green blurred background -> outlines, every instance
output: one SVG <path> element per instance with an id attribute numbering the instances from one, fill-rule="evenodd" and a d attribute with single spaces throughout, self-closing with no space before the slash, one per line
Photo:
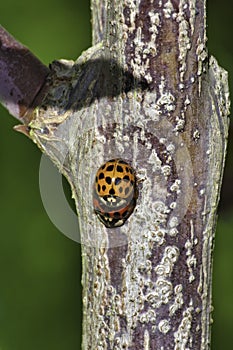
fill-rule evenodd
<path id="1" fill-rule="evenodd" d="M 81 339 L 81 270 L 80 245 L 68 239 L 55 228 L 48 218 L 41 201 L 38 183 L 38 172 L 41 153 L 31 141 L 22 135 L 11 130 L 18 122 L 0 106 L 1 123 L 0 134 L 0 157 L 1 161 L 0 184 L 0 218 L 1 222 L 0 243 L 0 350 L 54 350 L 67 350 L 80 349 Z M 91 42 L 91 35 L 89 1 L 85 0 L 42 0 L 34 2 L 27 0 L 0 0 L 0 22 L 3 26 L 46 64 L 60 58 L 76 59 L 82 51 L 89 47 Z M 212 350 L 232 349 L 233 339 L 233 194 L 233 155 L 232 128 L 230 129 L 229 147 L 219 212 L 215 251 L 213 296 L 214 306 L 214 322 L 212 330 Z M 212 0 L 208 3 L 208 28 L 209 50 L 229 72 L 231 86 L 233 74 L 233 43 L 232 39 L 233 23 L 232 17 L 233 3 L 229 0 Z"/>

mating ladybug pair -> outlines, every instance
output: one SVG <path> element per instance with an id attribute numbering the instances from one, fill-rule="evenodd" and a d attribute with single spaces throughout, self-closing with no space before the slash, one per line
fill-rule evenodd
<path id="1" fill-rule="evenodd" d="M 93 200 L 94 210 L 100 220 L 106 227 L 111 228 L 122 226 L 132 213 L 136 204 L 137 195 L 136 178 L 135 173 L 131 166 L 122 159 L 113 159 L 108 161 L 99 168 L 96 175 L 93 194 Z"/>

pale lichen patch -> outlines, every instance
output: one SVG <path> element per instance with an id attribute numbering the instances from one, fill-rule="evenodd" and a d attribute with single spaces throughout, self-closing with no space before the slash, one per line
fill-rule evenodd
<path id="1" fill-rule="evenodd" d="M 147 329 L 146 331 L 145 329 L 144 334 L 144 349 L 146 350 L 150 350 L 150 335 Z"/>
<path id="2" fill-rule="evenodd" d="M 164 4 L 164 8 L 163 10 L 165 18 L 171 18 L 172 15 L 174 11 L 174 8 L 171 2 L 171 0 L 166 0 L 168 1 Z"/>
<path id="3" fill-rule="evenodd" d="M 176 179 L 170 187 L 170 189 L 172 192 L 176 192 L 179 193 L 180 191 L 181 181 L 180 179 Z"/>
<path id="4" fill-rule="evenodd" d="M 191 47 L 191 40 L 189 32 L 189 24 L 185 18 L 184 15 L 184 6 L 187 5 L 186 0 L 181 0 L 179 3 L 179 12 L 176 18 L 179 28 L 179 35 L 178 39 L 179 49 L 179 58 L 178 58 L 180 65 L 179 71 L 180 73 L 180 82 L 184 82 L 184 76 L 186 72 L 187 66 L 187 62 L 186 64 L 187 58 L 187 54 Z"/>
<path id="5" fill-rule="evenodd" d="M 193 133 L 193 139 L 196 141 L 198 141 L 200 137 L 200 131 L 197 129 L 195 129 Z"/>
<path id="6" fill-rule="evenodd" d="M 181 284 L 179 284 L 174 287 L 174 300 L 172 304 L 170 305 L 169 310 L 169 314 L 170 316 L 174 315 L 177 310 L 181 309 L 182 306 L 184 302 L 183 297 L 183 288 Z"/>
<path id="7" fill-rule="evenodd" d="M 172 294 L 172 286 L 171 282 L 163 278 L 158 278 L 156 282 L 152 283 L 152 287 L 149 292 L 145 295 L 145 301 L 149 304 L 150 308 L 154 309 L 158 309 L 161 305 L 166 304 L 170 301 Z"/>
<path id="8" fill-rule="evenodd" d="M 168 232 L 169 236 L 174 237 L 176 237 L 178 234 L 179 233 L 177 229 L 175 228 L 171 228 Z"/>
<path id="9" fill-rule="evenodd" d="M 186 263 L 188 268 L 189 274 L 189 282 L 192 283 L 195 279 L 194 271 L 192 270 L 195 270 L 197 265 L 197 260 L 193 252 L 194 247 L 197 245 L 198 241 L 194 236 L 194 227 L 193 220 L 190 220 L 190 239 L 187 239 L 186 244 L 185 242 L 186 256 L 187 256 Z"/>
<path id="10" fill-rule="evenodd" d="M 196 16 L 196 0 L 192 0 L 194 1 L 189 1 L 189 7 L 190 15 L 190 19 L 189 19 L 191 31 L 191 35 L 193 35 L 194 31 L 195 20 Z"/>
<path id="11" fill-rule="evenodd" d="M 171 326 L 169 320 L 165 319 L 164 319 L 160 321 L 158 325 L 158 328 L 161 333 L 165 334 L 169 332 L 171 328 Z"/>
<path id="12" fill-rule="evenodd" d="M 156 314 L 155 310 L 151 309 L 147 310 L 147 311 L 142 313 L 140 318 L 140 322 L 143 323 L 149 324 L 147 323 L 155 324 L 156 322 Z"/>
<path id="13" fill-rule="evenodd" d="M 194 309 L 191 302 L 190 306 L 186 308 L 183 312 L 182 317 L 182 319 L 179 326 L 177 330 L 174 334 L 174 341 L 175 345 L 174 350 L 177 350 L 186 349 L 191 345 L 190 343 L 192 340 L 191 328 L 193 317 L 193 311 Z"/>
<path id="14" fill-rule="evenodd" d="M 175 246 L 167 246 L 164 251 L 163 257 L 162 258 L 159 264 L 154 269 L 157 275 L 161 277 L 162 276 L 166 278 L 170 276 L 173 270 L 174 265 L 177 260 L 179 255 L 179 251 L 177 247 Z"/>

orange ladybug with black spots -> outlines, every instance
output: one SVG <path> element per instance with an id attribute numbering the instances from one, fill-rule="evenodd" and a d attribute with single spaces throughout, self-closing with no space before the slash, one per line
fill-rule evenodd
<path id="1" fill-rule="evenodd" d="M 118 158 L 119 159 L 113 159 L 108 161 L 99 168 L 96 175 L 93 194 L 93 200 L 94 210 L 99 219 L 106 227 L 111 228 L 122 226 L 132 213 L 135 207 L 137 198 L 137 191 L 135 171 L 133 169 L 129 164 L 122 159 Z"/>

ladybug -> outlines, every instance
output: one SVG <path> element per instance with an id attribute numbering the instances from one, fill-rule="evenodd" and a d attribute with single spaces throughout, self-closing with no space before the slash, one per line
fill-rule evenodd
<path id="1" fill-rule="evenodd" d="M 135 207 L 137 196 L 136 177 L 133 168 L 126 162 L 119 158 L 117 159 L 113 159 L 108 161 L 100 167 L 96 174 L 96 175 L 93 193 L 93 204 L 95 213 L 101 222 L 108 228 L 113 228 L 122 226 L 132 213 Z"/>

